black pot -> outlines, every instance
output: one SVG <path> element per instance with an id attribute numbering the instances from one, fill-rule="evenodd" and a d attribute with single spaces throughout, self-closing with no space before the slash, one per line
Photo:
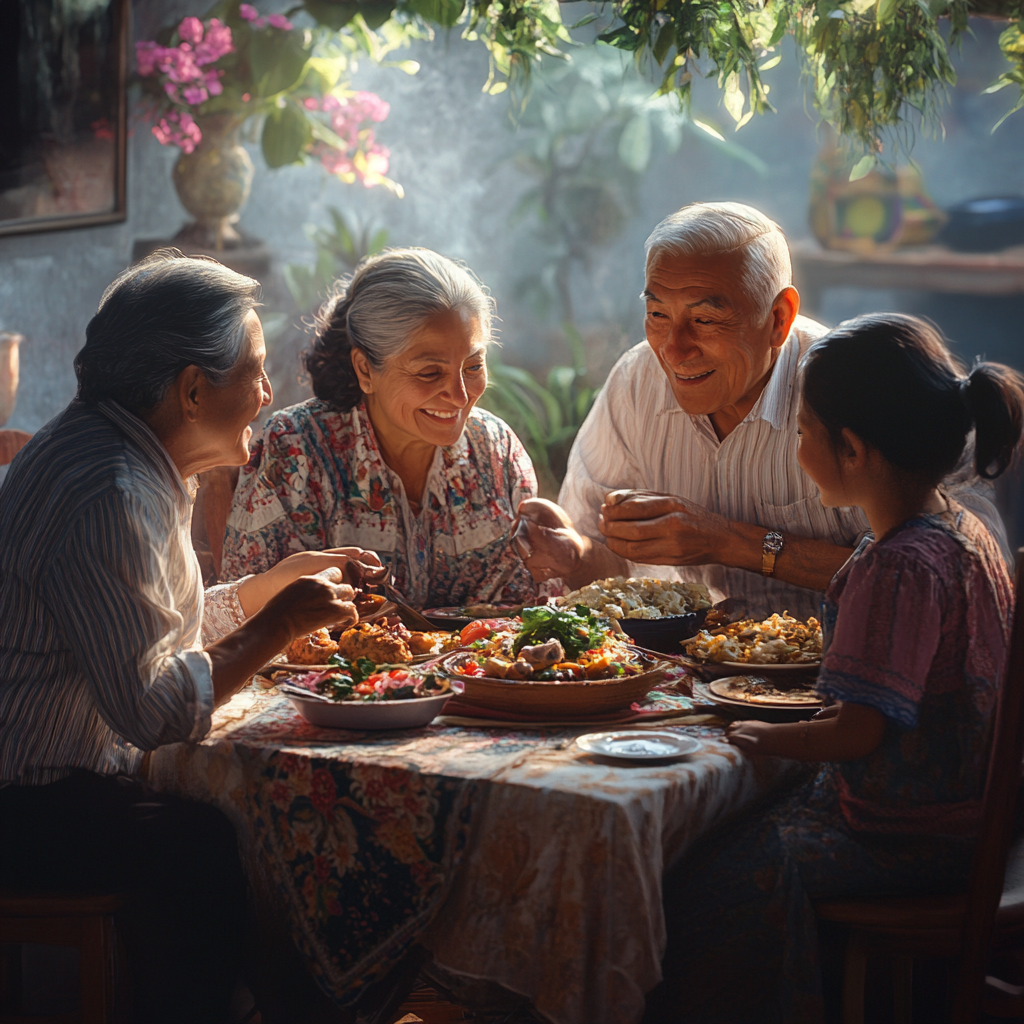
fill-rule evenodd
<path id="1" fill-rule="evenodd" d="M 1012 246 L 1024 244 L 1024 197 L 1010 196 L 973 199 L 946 210 L 949 219 L 938 240 L 953 250 L 969 252 L 993 252 Z"/>
<path id="2" fill-rule="evenodd" d="M 638 645 L 647 649 L 663 653 L 678 655 L 683 654 L 680 642 L 694 636 L 702 626 L 708 610 L 704 609 L 699 611 L 655 619 L 620 619 L 619 624 L 623 631 Z"/>

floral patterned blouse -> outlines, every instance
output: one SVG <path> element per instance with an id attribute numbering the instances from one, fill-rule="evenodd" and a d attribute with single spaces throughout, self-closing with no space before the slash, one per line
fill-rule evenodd
<path id="1" fill-rule="evenodd" d="M 979 825 L 982 793 L 990 750 L 995 707 L 1008 644 L 1014 592 L 1005 564 L 991 535 L 975 516 L 950 501 L 949 514 L 916 516 L 878 541 L 864 541 L 834 580 L 825 601 L 838 603 L 838 617 L 816 686 L 818 692 L 837 700 L 870 706 L 885 715 L 885 730 L 879 747 L 866 758 L 830 765 L 844 817 L 852 828 L 872 832 L 971 835 Z"/>
<path id="2" fill-rule="evenodd" d="M 227 580 L 268 569 L 292 552 L 351 546 L 375 551 L 394 574 L 395 585 L 414 607 L 452 606 L 470 602 L 525 602 L 537 596 L 531 576 L 508 541 L 519 502 L 536 494 L 536 479 L 532 464 L 518 437 L 502 420 L 483 410 L 473 409 L 458 443 L 436 451 L 418 514 L 409 503 L 400 478 L 383 461 L 365 405 L 343 413 L 313 398 L 273 415 L 240 475 L 228 521 L 223 552 L 222 575 Z"/>

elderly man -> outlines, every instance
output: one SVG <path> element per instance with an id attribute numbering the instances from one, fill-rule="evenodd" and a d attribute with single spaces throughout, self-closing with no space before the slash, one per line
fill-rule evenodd
<path id="1" fill-rule="evenodd" d="M 796 375 L 800 356 L 826 329 L 799 314 L 799 295 L 793 287 L 789 247 L 779 226 L 751 207 L 729 202 L 686 206 L 659 223 L 646 242 L 645 341 L 628 351 L 616 364 L 573 446 L 558 506 L 539 499 L 522 502 L 518 545 L 532 573 L 539 580 L 561 577 L 571 588 L 611 575 L 644 575 L 703 582 L 716 600 L 732 598 L 754 616 L 787 609 L 800 616 L 818 613 L 821 593 L 868 526 L 860 510 L 822 507 L 816 486 L 797 465 Z M 960 479 L 947 482 L 959 501 L 977 513 L 1007 550 L 1003 527 L 989 499 Z"/>
<path id="2" fill-rule="evenodd" d="M 105 294 L 75 362 L 79 395 L 18 454 L 0 491 L 0 887 L 124 891 L 129 897 L 119 923 L 127 939 L 136 1019 L 151 1024 L 224 1024 L 239 965 L 245 922 L 245 892 L 234 829 L 216 808 L 154 793 L 137 778 L 144 752 L 168 743 L 200 740 L 211 728 L 211 713 L 295 636 L 326 625 L 357 621 L 353 589 L 339 580 L 383 573 L 375 556 L 357 549 L 299 553 L 262 574 L 204 592 L 189 535 L 196 474 L 211 467 L 246 463 L 251 421 L 273 397 L 263 368 L 265 349 L 256 307 L 260 286 L 211 260 L 189 259 L 172 249 L 124 271 Z"/>

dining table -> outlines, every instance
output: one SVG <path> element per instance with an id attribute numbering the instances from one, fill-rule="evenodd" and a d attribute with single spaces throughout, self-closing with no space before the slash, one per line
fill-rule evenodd
<path id="1" fill-rule="evenodd" d="M 284 695 L 252 683 L 217 710 L 205 740 L 164 746 L 150 754 L 146 771 L 151 786 L 221 807 L 237 829 L 245 868 L 261 899 L 269 899 L 321 989 L 339 1005 L 350 1005 L 416 943 L 430 951 L 434 965 L 451 977 L 492 984 L 528 1003 L 533 1013 L 555 1024 L 634 1024 L 643 1014 L 645 993 L 659 982 L 666 935 L 662 898 L 662 876 L 700 840 L 804 778 L 796 762 L 747 756 L 725 741 L 721 721 L 675 694 L 675 716 L 639 724 L 697 738 L 701 749 L 675 760 L 629 761 L 586 753 L 574 741 L 597 725 L 486 723 L 443 716 L 416 730 L 361 732 L 317 728 L 305 721 Z"/>

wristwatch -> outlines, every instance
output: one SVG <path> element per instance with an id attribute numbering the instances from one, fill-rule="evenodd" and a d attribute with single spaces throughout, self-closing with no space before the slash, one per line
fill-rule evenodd
<path id="1" fill-rule="evenodd" d="M 777 557 L 784 547 L 784 540 L 782 534 L 776 531 L 770 531 L 764 536 L 762 544 L 762 574 L 766 577 L 774 576 L 775 565 Z"/>

